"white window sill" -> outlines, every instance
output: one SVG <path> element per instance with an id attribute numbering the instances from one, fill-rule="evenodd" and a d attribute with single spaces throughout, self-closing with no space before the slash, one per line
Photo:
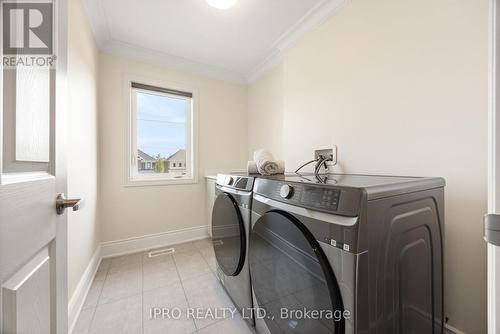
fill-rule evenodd
<path id="1" fill-rule="evenodd" d="M 177 179 L 167 178 L 161 179 L 163 178 L 153 179 L 142 179 L 130 179 L 125 182 L 124 187 L 140 187 L 155 186 L 178 185 L 182 185 L 197 184 L 198 182 L 197 178 L 183 178 Z"/>

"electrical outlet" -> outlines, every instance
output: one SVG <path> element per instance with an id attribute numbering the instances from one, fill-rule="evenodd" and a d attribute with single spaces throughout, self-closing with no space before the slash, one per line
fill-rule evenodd
<path id="1" fill-rule="evenodd" d="M 334 144 L 333 148 L 320 149 L 314 150 L 314 159 L 318 159 L 321 156 L 326 157 L 330 157 L 331 159 L 332 160 L 327 162 L 327 165 L 331 166 L 336 165 L 337 161 L 337 146 L 335 145 Z"/>

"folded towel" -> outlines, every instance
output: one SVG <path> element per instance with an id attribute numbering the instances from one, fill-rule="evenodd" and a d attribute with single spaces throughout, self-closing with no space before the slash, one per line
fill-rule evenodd
<path id="1" fill-rule="evenodd" d="M 280 160 L 276 161 L 274 161 L 274 164 L 276 164 L 276 168 L 274 168 L 274 165 L 267 165 L 267 169 L 263 171 L 263 173 L 259 172 L 259 170 L 255 161 L 248 161 L 247 166 L 247 172 L 250 174 L 261 174 L 267 176 L 278 174 L 284 174 L 285 170 L 285 165 L 284 161 Z"/>

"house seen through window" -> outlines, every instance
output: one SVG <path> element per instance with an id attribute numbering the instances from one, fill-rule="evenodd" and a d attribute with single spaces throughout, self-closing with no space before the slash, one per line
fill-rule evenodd
<path id="1" fill-rule="evenodd" d="M 140 84 L 132 83 L 132 124 L 135 124 L 135 136 L 132 140 L 135 144 L 131 151 L 136 153 L 137 158 L 132 173 L 137 179 L 159 178 L 189 178 L 192 174 L 192 167 L 190 163 L 191 145 L 191 120 L 192 98 L 191 93 L 183 92 Z"/>

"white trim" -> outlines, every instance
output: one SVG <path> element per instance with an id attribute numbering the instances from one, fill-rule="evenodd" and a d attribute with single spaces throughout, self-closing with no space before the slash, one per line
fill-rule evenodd
<path id="1" fill-rule="evenodd" d="M 152 179 L 135 179 L 126 181 L 123 185 L 125 187 L 141 187 L 162 186 L 186 185 L 193 185 L 199 182 L 193 178 L 158 178 L 157 180 L 150 178 Z"/>
<path id="2" fill-rule="evenodd" d="M 118 55 L 145 63 L 167 67 L 187 73 L 204 76 L 236 84 L 246 84 L 245 77 L 243 74 L 220 68 L 162 52 L 138 46 L 120 41 L 112 40 L 107 42 L 104 46 L 100 47 L 101 51 L 109 54 Z"/>
<path id="3" fill-rule="evenodd" d="M 245 83 L 244 75 L 228 70 L 162 52 L 134 45 L 126 42 L 113 39 L 110 32 L 101 0 L 83 0 L 86 14 L 89 19 L 92 31 L 98 47 L 102 52 L 121 56 L 150 64 L 162 66 L 194 74 L 213 78 L 232 83 L 243 84 Z"/>
<path id="4" fill-rule="evenodd" d="M 447 324 L 445 325 L 444 334 L 466 334 L 466 333 Z"/>
<path id="5" fill-rule="evenodd" d="M 273 45 L 274 50 L 275 49 L 283 50 L 289 48 L 292 44 L 309 31 L 316 29 L 328 19 L 337 13 L 339 9 L 343 8 L 346 5 L 352 1 L 350 0 L 323 0 L 311 9 L 294 25 L 290 28 L 281 36 L 277 40 Z"/>
<path id="6" fill-rule="evenodd" d="M 207 238 L 209 237 L 209 226 L 207 225 L 202 226 L 187 228 L 166 232 L 148 235 L 113 241 L 110 241 L 101 243 L 101 253 L 103 258 L 133 253 L 159 247 L 167 246 L 180 243 Z"/>
<path id="7" fill-rule="evenodd" d="M 497 105 L 496 104 L 496 68 L 497 56 L 496 49 L 497 45 L 496 40 L 496 10 L 497 12 L 496 0 L 490 0 L 490 15 L 489 68 L 489 79 L 488 117 L 488 197 L 488 212 L 492 213 L 496 213 L 497 199 L 496 201 L 497 189 L 496 178 L 498 170 L 497 163 L 498 158 L 496 153 L 497 147 L 497 124 L 498 120 L 496 116 Z"/>
<path id="8" fill-rule="evenodd" d="M 3 129 L 4 109 L 4 98 L 3 94 L 4 88 L 3 89 L 4 83 L 4 73 L 3 62 L 0 62 L 0 127 L 2 135 L 0 135 L 0 184 L 2 184 L 3 164 L 4 166 L 3 159 Z M 3 40 L 3 24 L 0 24 L 0 34 Z M 3 43 L 0 43 L 0 54 L 4 55 L 3 54 Z M 3 6 L 0 6 L 0 17 L 3 17 L 3 9 L 2 11 Z"/>
<path id="9" fill-rule="evenodd" d="M 248 85 L 261 77 L 282 61 L 283 57 L 283 53 L 287 50 L 275 50 L 269 54 L 265 59 L 252 70 L 247 73 L 245 81 Z"/>
<path id="10" fill-rule="evenodd" d="M 86 14 L 89 19 L 91 28 L 96 42 L 99 48 L 103 48 L 111 39 L 109 28 L 107 24 L 107 20 L 105 16 L 104 11 L 102 7 L 102 2 L 98 0 L 83 0 L 84 9 Z"/>
<path id="11" fill-rule="evenodd" d="M 93 33 L 100 50 L 106 53 L 118 55 L 137 60 L 146 63 L 163 66 L 189 73 L 200 75 L 238 84 L 247 84 L 255 80 L 264 74 L 282 59 L 282 54 L 306 33 L 316 28 L 338 12 L 342 8 L 351 2 L 351 0 L 323 0 L 313 7 L 271 45 L 260 63 L 255 65 L 253 69 L 245 73 L 241 73 L 202 63 L 159 51 L 142 47 L 114 39 L 111 35 L 101 0 L 84 0 L 85 9 L 91 23 Z"/>
<path id="12" fill-rule="evenodd" d="M 68 304 L 68 315 L 69 333 L 72 333 L 75 325 L 91 286 L 96 273 L 101 261 L 101 246 L 99 245 L 96 249 L 74 292 Z"/>
<path id="13" fill-rule="evenodd" d="M 499 9 L 497 0 L 490 0 L 490 4 L 489 13 L 490 17 L 489 32 L 489 65 L 488 132 L 488 212 L 494 214 L 499 214 L 500 202 L 500 183 L 498 179 L 500 172 L 500 145 L 498 133 L 500 130 L 500 117 L 497 117 L 499 110 L 497 103 L 498 78 L 497 65 L 500 55 L 497 51 L 498 46 L 497 35 L 499 27 L 498 25 Z M 500 248 L 494 245 L 488 244 L 487 251 L 487 307 L 488 329 L 488 334 L 496 334 L 500 328 L 500 288 Z"/>

